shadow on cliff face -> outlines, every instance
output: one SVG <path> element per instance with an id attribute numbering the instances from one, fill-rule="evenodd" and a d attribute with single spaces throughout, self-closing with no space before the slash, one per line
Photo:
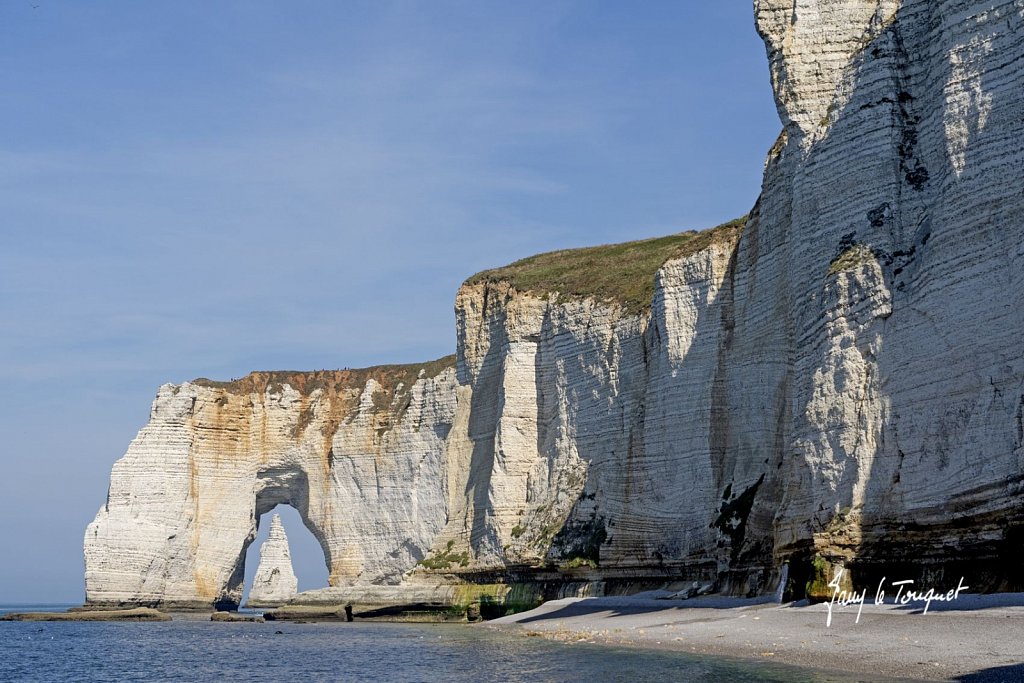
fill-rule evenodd
<path id="1" fill-rule="evenodd" d="M 549 467 L 546 510 L 540 515 L 542 528 L 553 529 L 546 539 L 546 558 L 549 562 L 574 563 L 596 567 L 623 554 L 620 547 L 613 550 L 610 528 L 629 516 L 631 489 L 639 450 L 637 433 L 642 430 L 643 408 L 641 395 L 647 379 L 646 366 L 639 369 L 622 359 L 646 357 L 641 319 L 625 315 L 608 323 L 607 338 L 589 328 L 583 334 L 574 331 L 564 312 L 556 315 L 549 309 L 545 312 L 536 364 L 538 412 L 538 451 Z M 641 562 L 650 555 L 639 544 L 631 544 L 627 556 Z M 622 533 L 615 536 L 616 544 L 628 543 L 628 532 L 621 527 Z M 563 445 L 569 435 L 576 443 L 569 450 Z M 558 401 L 550 401 L 551 396 L 565 397 Z"/>
<path id="2" fill-rule="evenodd" d="M 489 527 L 487 513 L 490 506 L 490 496 L 492 472 L 495 465 L 494 441 L 499 413 L 504 360 L 501 341 L 504 316 L 491 316 L 491 298 L 494 294 L 489 287 L 485 291 L 481 315 L 484 320 L 488 337 L 488 347 L 475 375 L 471 377 L 468 369 L 461 362 L 459 366 L 459 383 L 473 385 L 468 428 L 468 437 L 472 444 L 472 450 L 466 484 L 466 499 L 472 501 L 473 508 L 469 531 L 471 547 L 476 555 L 486 547 L 496 549 L 500 547 L 494 530 Z"/>
<path id="3" fill-rule="evenodd" d="M 866 351 L 864 380 L 874 393 L 874 408 L 862 405 L 859 386 L 839 386 L 838 398 L 857 404 L 847 423 L 832 426 L 833 435 L 857 435 L 859 445 L 852 451 L 835 438 L 816 444 L 813 435 L 830 431 L 812 418 L 813 386 L 795 387 L 797 395 L 809 397 L 798 409 L 792 486 L 806 481 L 809 502 L 828 501 L 817 509 L 795 505 L 781 511 L 778 520 L 810 519 L 804 539 L 788 537 L 776 551 L 806 562 L 813 551 L 848 565 L 856 584 L 872 585 L 884 574 L 934 583 L 954 583 L 962 575 L 975 591 L 1021 589 L 1024 560 L 1024 408 L 1024 363 L 1015 316 L 1024 304 L 1024 201 L 1013 169 L 1024 163 L 1020 93 L 1024 87 L 1024 71 L 1007 67 L 1024 59 L 1024 18 L 1012 2 L 982 3 L 973 22 L 939 34 L 949 3 L 938 0 L 905 1 L 891 22 L 879 28 L 849 65 L 850 98 L 835 114 L 829 109 L 828 132 L 803 153 L 790 184 L 827 183 L 832 193 L 802 191 L 792 227 L 790 254 L 794 271 L 804 274 L 790 293 L 798 329 L 818 330 L 798 346 L 813 350 L 827 340 L 815 322 L 828 316 L 815 278 L 823 278 L 856 247 L 878 264 L 891 297 L 891 313 L 870 325 L 851 325 L 853 346 Z M 815 242 L 835 243 L 833 263 L 809 264 Z M 876 444 L 867 449 L 861 440 L 868 418 L 882 421 L 869 431 Z M 795 375 L 810 384 L 814 366 Z M 834 480 L 830 478 L 826 465 L 844 470 Z M 849 272 L 863 275 L 865 266 L 854 262 Z"/>
<path id="4" fill-rule="evenodd" d="M 567 350 L 554 343 L 538 357 L 538 381 L 554 381 L 545 370 L 555 365 L 568 375 L 573 401 L 566 421 L 581 459 L 587 464 L 587 480 L 552 545 L 551 557 L 589 562 L 593 566 L 662 572 L 658 576 L 715 582 L 718 567 L 727 566 L 753 547 L 746 537 L 747 519 L 766 473 L 760 458 L 753 467 L 735 461 L 734 452 L 714 441 L 721 431 L 715 420 L 727 421 L 729 410 L 715 394 L 719 357 L 736 261 L 736 242 L 729 241 L 668 262 L 658 271 L 654 299 L 644 321 L 634 326 L 624 317 L 612 326 L 606 349 L 589 336 L 573 339 Z M 539 409 L 538 420 L 554 419 Z M 540 445 L 551 440 L 544 431 Z M 556 331 L 543 336 L 558 339 Z M 728 260 L 717 250 L 725 247 Z M 538 390 L 539 408 L 544 393 Z"/>
<path id="5" fill-rule="evenodd" d="M 712 504 L 710 527 L 718 531 L 717 558 L 719 572 L 717 589 L 724 592 L 751 595 L 774 589 L 778 576 L 773 555 L 773 522 L 786 487 L 780 475 L 788 432 L 790 370 L 786 353 L 789 325 L 784 316 L 776 317 L 767 331 L 751 324 L 747 314 L 761 306 L 771 316 L 771 308 L 764 299 L 773 295 L 760 284 L 766 275 L 758 269 L 770 269 L 776 258 L 765 238 L 762 214 L 764 201 L 773 201 L 762 196 L 752 209 L 745 228 L 730 258 L 725 278 L 715 302 L 717 322 L 721 330 L 710 393 L 709 462 L 716 491 L 721 491 L 721 498 Z M 766 168 L 766 187 L 779 171 L 779 157 L 773 152 Z M 776 298 L 785 288 L 784 283 L 777 283 Z"/>
<path id="6" fill-rule="evenodd" d="M 501 463 L 495 440 L 495 427 L 504 412 L 518 409 L 504 393 L 510 380 L 508 344 L 534 345 L 532 376 L 536 432 L 536 459 L 526 477 L 529 490 L 512 533 L 511 554 L 523 547 L 525 555 L 546 549 L 545 562 L 657 571 L 657 577 L 683 577 L 714 582 L 718 564 L 727 564 L 745 548 L 746 521 L 767 467 L 723 462 L 731 453 L 712 449 L 712 382 L 717 366 L 723 319 L 720 306 L 735 268 L 734 233 L 727 247 L 723 242 L 684 256 L 668 271 L 663 267 L 652 308 L 641 317 L 605 311 L 582 327 L 579 316 L 592 313 L 576 304 L 544 306 L 540 329 L 525 337 L 505 317 L 501 291 L 486 290 L 476 326 L 466 328 L 464 356 L 474 361 L 460 368 L 460 383 L 473 383 L 470 407 L 468 470 L 465 495 L 471 506 L 471 541 L 479 555 L 496 546 L 494 521 L 488 514 Z"/>

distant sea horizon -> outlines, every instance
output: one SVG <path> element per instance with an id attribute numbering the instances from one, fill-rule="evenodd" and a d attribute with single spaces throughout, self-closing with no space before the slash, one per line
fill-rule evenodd
<path id="1" fill-rule="evenodd" d="M 72 607 L 78 607 L 83 605 L 83 602 L 44 602 L 40 601 L 30 602 L 10 602 L 0 601 L 0 614 L 13 611 L 62 611 Z"/>

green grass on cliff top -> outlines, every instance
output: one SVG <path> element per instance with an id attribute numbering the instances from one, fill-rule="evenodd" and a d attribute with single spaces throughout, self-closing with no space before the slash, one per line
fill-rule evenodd
<path id="1" fill-rule="evenodd" d="M 481 272 L 468 279 L 466 285 L 506 282 L 520 292 L 554 293 L 573 298 L 592 298 L 598 300 L 614 300 L 630 313 L 639 313 L 649 309 L 653 298 L 656 271 L 668 261 L 695 253 L 714 244 L 733 243 L 738 237 L 747 218 L 742 217 L 705 231 L 692 231 L 656 238 L 618 244 L 550 252 L 526 258 L 506 266 Z"/>

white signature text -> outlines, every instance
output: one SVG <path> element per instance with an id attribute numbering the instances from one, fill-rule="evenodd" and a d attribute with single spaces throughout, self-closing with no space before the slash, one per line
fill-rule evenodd
<path id="1" fill-rule="evenodd" d="M 914 603 L 924 603 L 923 613 L 927 614 L 932 602 L 952 602 L 959 597 L 960 592 L 969 588 L 963 584 L 964 580 L 961 576 L 957 588 L 944 592 L 930 588 L 926 591 L 912 588 L 914 580 L 893 581 L 890 585 L 897 591 L 892 604 L 903 605 Z M 859 622 L 867 596 L 867 588 L 860 591 L 841 589 L 841 583 L 845 570 L 840 567 L 828 585 L 832 590 L 832 595 L 827 605 L 827 615 L 826 626 L 831 626 L 833 610 L 836 605 L 843 607 L 856 604 L 858 608 L 855 623 Z M 874 605 L 885 604 L 885 595 L 886 577 L 883 577 L 878 586 L 874 599 Z"/>

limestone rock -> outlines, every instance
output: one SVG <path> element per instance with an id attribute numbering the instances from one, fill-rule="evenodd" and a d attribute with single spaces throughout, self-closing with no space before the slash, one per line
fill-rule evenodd
<path id="1" fill-rule="evenodd" d="M 614 303 L 519 292 L 502 283 L 468 284 L 457 297 L 460 386 L 459 404 L 448 446 L 451 520 L 435 546 L 434 558 L 469 553 L 473 570 L 510 564 L 584 563 L 637 568 L 688 562 L 691 555 L 706 563 L 719 536 L 711 528 L 719 498 L 709 444 L 713 378 L 718 367 L 721 313 L 715 300 L 727 274 L 736 234 L 730 232 L 697 252 L 669 261 L 656 273 L 654 301 L 649 311 L 636 314 Z"/>
<path id="2" fill-rule="evenodd" d="M 727 396 L 751 389 L 750 362 L 768 356 L 784 362 L 759 362 L 761 391 L 779 397 L 777 414 L 729 399 L 731 418 L 745 430 L 729 436 L 726 449 L 750 461 L 769 460 L 747 530 L 764 545 L 763 563 L 811 550 L 863 566 L 912 565 L 922 573 L 975 571 L 976 587 L 1003 586 L 1024 546 L 1024 454 L 1020 415 L 1024 404 L 1024 307 L 1024 144 L 1024 4 L 1010 0 L 830 0 L 758 0 L 757 21 L 768 47 L 779 108 L 787 128 L 769 163 L 760 208 L 738 247 L 732 346 L 725 357 Z"/>
<path id="3" fill-rule="evenodd" d="M 260 560 L 247 601 L 249 607 L 268 607 L 282 605 L 297 594 L 298 581 L 293 569 L 287 537 L 279 515 L 275 514 L 272 519 L 269 535 L 260 548 Z"/>
<path id="4" fill-rule="evenodd" d="M 542 563 L 593 564 L 610 576 L 679 575 L 711 577 L 726 591 L 772 590 L 784 562 L 798 562 L 807 573 L 814 555 L 855 566 L 864 576 L 887 566 L 935 580 L 965 571 L 980 588 L 1020 585 L 1012 570 L 1024 551 L 1024 366 L 1024 184 L 1024 9 L 1020 1 L 914 0 L 757 0 L 756 23 L 766 42 L 779 111 L 785 127 L 766 165 L 763 193 L 737 242 L 667 262 L 658 273 L 651 313 L 632 316 L 603 300 L 567 300 L 556 291 L 524 291 L 493 281 L 464 287 L 457 300 L 460 400 L 448 451 L 452 518 L 432 554 L 454 572 Z"/>
<path id="5" fill-rule="evenodd" d="M 144 607 L 122 610 L 98 610 L 94 611 L 81 609 L 77 610 L 72 609 L 65 612 L 41 612 L 7 613 L 0 615 L 0 621 L 30 621 L 34 622 L 51 621 L 129 621 L 133 622 L 150 621 L 171 621 L 172 617 L 155 609 Z"/>
<path id="6" fill-rule="evenodd" d="M 245 551 L 256 536 L 256 519 L 281 503 L 296 508 L 323 548 L 331 585 L 397 582 L 424 554 L 446 520 L 443 446 L 455 412 L 455 359 L 447 358 L 432 363 L 313 373 L 255 373 L 232 383 L 201 381 L 160 387 L 148 422 L 113 469 L 107 501 L 85 533 L 86 601 L 93 605 L 148 604 L 184 607 L 236 606 L 241 598 Z"/>
<path id="7" fill-rule="evenodd" d="M 254 615 L 240 614 L 236 612 L 226 612 L 220 611 L 212 614 L 210 620 L 214 622 L 251 623 L 264 623 L 265 619 L 261 616 Z"/>
<path id="8" fill-rule="evenodd" d="M 742 228 L 536 257 L 467 281 L 456 297 L 457 358 L 427 368 L 330 373 L 255 374 L 235 384 L 200 382 L 161 387 L 150 420 L 112 471 L 110 495 L 86 536 L 87 599 L 94 604 L 206 604 L 239 599 L 242 557 L 258 516 L 280 502 L 296 506 L 321 541 L 330 569 L 331 591 L 355 600 L 366 585 L 449 586 L 461 580 L 490 581 L 496 574 L 555 583 L 581 575 L 588 585 L 624 592 L 648 582 L 714 583 L 718 590 L 774 592 L 787 562 L 793 584 L 810 581 L 815 567 L 848 568 L 855 582 L 887 568 L 931 581 L 964 575 L 975 589 L 1023 587 L 1014 573 L 1024 555 L 1024 7 L 1018 0 L 755 0 L 756 23 L 767 47 L 773 87 L 784 128 L 766 163 L 762 194 Z"/>

